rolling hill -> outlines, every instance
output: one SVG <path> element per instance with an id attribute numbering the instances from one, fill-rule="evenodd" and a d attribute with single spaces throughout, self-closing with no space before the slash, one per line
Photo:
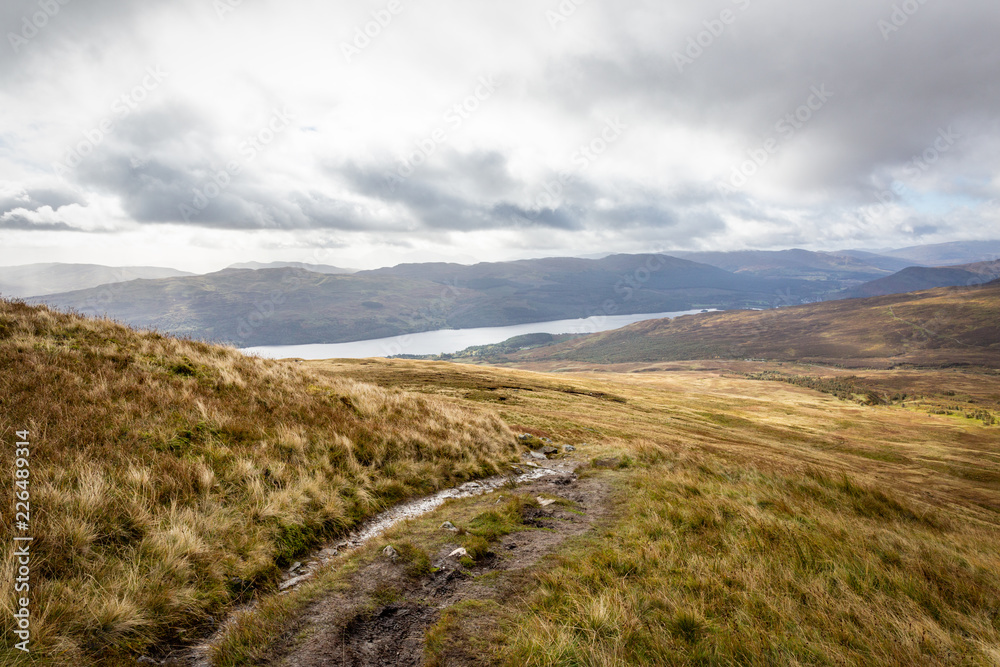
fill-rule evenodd
<path id="1" fill-rule="evenodd" d="M 882 367 L 909 364 L 936 366 L 965 363 L 1000 369 L 1000 280 L 974 287 L 952 287 L 908 294 L 827 302 L 766 311 L 719 312 L 642 322 L 618 330 L 592 335 L 508 356 L 511 361 L 543 361 L 570 360 L 600 363 L 646 362 L 693 359 L 733 359 L 756 358 L 781 361 L 820 362 L 854 366 Z"/>
<path id="2" fill-rule="evenodd" d="M 169 268 L 155 267 L 115 267 L 87 264 L 74 264 L 44 263 L 4 267 L 0 267 L 0 295 L 9 298 L 22 298 L 52 294 L 74 290 L 93 288 L 103 285 L 139 279 L 156 279 L 181 276 L 189 276 L 193 274 Z"/>
<path id="3" fill-rule="evenodd" d="M 234 264 L 228 267 L 230 269 L 248 269 L 252 270 L 290 268 L 296 268 L 319 273 L 335 275 L 356 273 L 356 270 L 337 267 L 329 265 L 304 263 L 300 262 L 279 262 L 266 263 L 254 262 L 246 262 Z"/>
<path id="4" fill-rule="evenodd" d="M 250 359 L 234 351 L 0 299 L 0 427 L 5 443 L 31 443 L 0 448 L 0 468 L 31 471 L 22 488 L 8 474 L 4 494 L 27 487 L 31 505 L 31 654 L 15 650 L 11 624 L 0 637 L 0 664 L 12 667 L 122 667 L 139 664 L 326 665 L 338 659 L 360 665 L 760 664 L 987 665 L 1000 649 L 1000 564 L 995 543 L 1000 521 L 1000 459 L 996 457 L 1000 374 L 983 369 L 881 371 L 906 400 L 869 404 L 777 380 L 792 366 L 775 364 L 694 364 L 636 373 L 542 373 L 425 361 L 351 360 L 302 363 Z M 345 532 L 400 501 L 501 472 L 524 471 L 537 460 L 551 475 L 525 484 L 513 478 L 491 493 L 451 500 L 352 549 Z M 995 297 L 983 286 L 957 306 L 956 289 L 931 292 L 914 306 L 964 319 L 938 331 L 964 336 L 980 316 L 995 324 Z M 802 331 L 791 326 L 769 332 L 773 345 L 795 345 Z M 0 578 L 4 609 L 18 608 L 13 576 Z M 14 567 L 14 541 L 0 541 L 0 561 Z M 0 531 L 19 536 L 12 512 L 3 512 Z M 552 460 L 529 456 L 529 447 L 552 444 Z M 871 312 L 854 315 L 852 326 L 881 325 Z M 728 369 L 740 365 L 771 370 L 751 377 Z M 906 311 L 899 296 L 875 301 Z M 212 636 L 208 652 L 189 651 Z M 940 399 L 961 407 L 936 412 Z"/>
<path id="5" fill-rule="evenodd" d="M 860 256 L 844 253 L 815 252 L 799 249 L 778 251 L 689 252 L 672 253 L 678 257 L 718 267 L 734 273 L 759 277 L 784 278 L 795 278 L 813 281 L 828 281 L 832 289 L 845 283 L 871 281 L 908 267 L 912 264 L 905 260 L 871 254 Z"/>
<path id="6" fill-rule="evenodd" d="M 838 296 L 842 298 L 851 298 L 881 296 L 925 290 L 940 287 L 980 285 L 1000 278 L 1000 260 L 972 264 L 943 267 L 909 267 L 893 275 L 875 280 L 845 291 Z"/>
<path id="7" fill-rule="evenodd" d="M 56 313 L 46 308 L 0 300 L 0 433 L 6 445 L 0 451 L 4 495 L 13 499 L 14 470 L 30 468 L 30 478 L 20 475 L 31 504 L 31 576 L 30 599 L 32 654 L 17 652 L 8 626 L 0 639 L 0 664 L 132 666 L 149 648 L 191 641 L 226 609 L 250 599 L 261 589 L 274 589 L 283 568 L 312 545 L 340 534 L 398 500 L 498 472 L 517 449 L 513 433 L 494 415 L 471 406 L 383 389 L 353 380 L 322 377 L 301 367 L 243 356 L 235 350 L 138 331 L 107 321 Z M 0 562 L 13 563 L 14 513 L 0 512 L 0 528 L 7 537 L 0 546 Z M 0 594 L 7 609 L 14 609 L 14 579 L 0 578 Z M 30 451 L 15 468 L 15 441 L 30 441 Z"/>
<path id="8" fill-rule="evenodd" d="M 799 283 L 738 276 L 717 268 L 680 259 L 653 255 L 617 255 L 598 260 L 560 258 L 474 265 L 417 264 L 344 275 L 328 275 L 297 269 L 226 270 L 209 275 L 124 283 L 105 288 L 50 295 L 39 301 L 55 307 L 100 315 L 173 334 L 245 346 L 345 342 L 439 329 L 499 326 L 609 314 L 651 313 L 707 308 L 767 307 L 774 305 L 781 291 Z"/>
<path id="9" fill-rule="evenodd" d="M 980 240 L 915 246 L 878 252 L 883 255 L 905 260 L 915 264 L 930 266 L 942 266 L 968 264 L 997 260 L 1000 256 L 1000 240 Z"/>

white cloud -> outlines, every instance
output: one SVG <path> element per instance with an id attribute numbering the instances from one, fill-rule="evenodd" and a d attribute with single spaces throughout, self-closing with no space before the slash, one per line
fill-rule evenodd
<path id="1" fill-rule="evenodd" d="M 642 250 L 658 238 L 677 248 L 899 244 L 974 238 L 997 216 L 986 202 L 1000 198 L 997 169 L 1000 48 L 994 39 L 1000 19 L 992 1 L 927 5 L 886 42 L 876 22 L 892 11 L 892 2 L 860 0 L 803 5 L 787 0 L 719 0 L 706 4 L 641 0 L 581 3 L 553 27 L 549 13 L 560 3 L 523 0 L 487 5 L 449 0 L 431 5 L 401 0 L 387 22 L 388 3 L 242 2 L 220 19 L 212 2 L 177 0 L 142 4 L 97 0 L 68 3 L 31 42 L 0 57 L 0 193 L 71 192 L 73 199 L 0 211 L 0 243 L 19 252 L 85 260 L 124 252 L 173 265 L 219 266 L 242 259 L 296 259 L 327 243 L 343 265 L 441 256 L 493 259 L 530 255 Z M 678 73 L 674 55 L 728 8 L 737 18 L 709 40 L 694 63 Z M 717 188 L 773 137 L 779 145 L 738 191 L 724 197 Z M 792 134 L 782 134 L 779 123 L 825 85 L 835 94 Z M 583 169 L 578 153 L 617 117 L 629 128 Z M 911 159 L 934 144 L 937 130 L 953 126 L 960 137 L 926 169 L 907 169 Z M 181 210 L 234 161 L 241 169 L 187 222 Z M 287 109 L 295 120 L 248 156 L 247 146 L 266 129 L 276 110 Z M 35 3 L 17 0 L 0 9 L 0 29 L 16 26 Z M 423 162 L 401 188 L 386 189 L 385 178 L 415 156 Z M 873 214 L 880 193 L 898 181 L 921 196 L 895 198 Z M 542 194 L 567 169 L 572 175 L 551 204 Z M 496 92 L 475 98 L 483 76 L 499 79 Z M 75 155 L 79 164 L 59 175 L 52 165 Z M 367 42 L 355 40 L 372 20 L 382 20 Z M 347 60 L 343 44 L 366 44 Z"/>

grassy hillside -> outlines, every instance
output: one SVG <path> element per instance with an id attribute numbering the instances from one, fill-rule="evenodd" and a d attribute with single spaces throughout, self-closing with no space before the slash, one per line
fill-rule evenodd
<path id="1" fill-rule="evenodd" d="M 468 266 L 452 264 L 418 264 L 346 275 L 324 275 L 299 269 L 229 270 L 207 275 L 165 280 L 145 280 L 48 296 L 41 301 L 54 307 L 109 317 L 172 334 L 250 346 L 345 342 L 439 329 L 500 326 L 610 314 L 654 313 L 695 309 L 772 306 L 780 292 L 808 296 L 798 281 L 772 281 L 737 276 L 711 266 L 663 256 L 645 255 L 618 255 L 599 260 L 557 258 Z"/>
<path id="2" fill-rule="evenodd" d="M 563 519 L 545 519 L 543 508 L 531 508 L 534 518 L 496 528 L 490 521 L 511 507 L 511 490 L 450 505 L 385 537 L 414 558 L 393 564 L 380 557 L 382 540 L 336 560 L 299 594 L 264 596 L 258 615 L 242 616 L 214 654 L 218 665 L 280 664 L 291 643 L 309 642 L 312 632 L 296 614 L 347 591 L 357 609 L 331 635 L 407 618 L 428 638 L 422 653 L 428 664 L 499 665 L 749 664 L 988 665 L 1000 657 L 1000 453 L 996 421 L 928 411 L 914 396 L 929 387 L 947 389 L 948 398 L 994 414 L 1000 404 L 1000 374 L 950 370 L 882 372 L 880 382 L 909 398 L 890 406 L 841 399 L 821 382 L 812 388 L 787 381 L 788 366 L 756 364 L 752 375 L 694 364 L 637 373 L 548 374 L 437 362 L 370 360 L 293 363 L 247 359 L 230 350 L 0 301 L 0 427 L 9 446 L 16 430 L 31 430 L 32 587 L 35 663 L 10 650 L 14 639 L 5 628 L 0 664 L 126 665 L 158 644 L 186 641 L 251 593 L 273 590 L 278 565 L 397 499 L 497 470 L 516 450 L 512 429 L 574 445 L 584 482 L 604 492 L 591 496 L 586 526 L 559 542 L 555 525 L 578 518 L 577 486 L 548 485 Z M 439 528 L 448 519 L 468 530 L 462 543 L 479 547 L 455 574 L 432 571 L 430 557 L 456 538 Z M 431 607 L 406 600 L 409 594 L 424 600 L 444 580 L 468 582 L 475 599 L 436 598 Z M 505 530 L 521 545 L 520 532 L 538 533 L 535 555 L 501 542 Z M 389 575 L 382 586 L 350 579 L 365 571 Z M 14 568 L 10 543 L 1 544 L 0 561 L 9 573 Z M 7 614 L 13 597 L 8 577 L 0 594 Z M 13 471 L 12 447 L 3 447 L 0 466 Z M 8 510 L 0 529 L 14 534 Z M 395 616 L 401 605 L 418 613 Z M 0 491 L 11 498 L 9 476 Z"/>
<path id="3" fill-rule="evenodd" d="M 131 665 L 149 646 L 188 640 L 235 603 L 275 584 L 280 566 L 323 538 L 339 534 L 390 503 L 495 471 L 515 450 L 515 437 L 497 417 L 476 408 L 312 372 L 293 364 L 246 358 L 234 350 L 140 332 L 103 320 L 86 319 L 0 300 L 0 464 L 4 510 L 0 517 L 1 602 L 6 614 L 15 609 L 13 544 L 13 478 L 16 431 L 30 431 L 31 576 L 32 656 L 48 665 Z M 27 664 L 5 620 L 0 665 Z"/>
<path id="4" fill-rule="evenodd" d="M 440 599 L 445 608 L 427 620 L 425 658 L 430 665 L 868 665 L 991 665 L 1000 657 L 1000 566 L 996 546 L 1000 531 L 1000 430 L 978 421 L 911 408 L 865 405 L 783 382 L 760 381 L 717 370 L 675 367 L 665 372 L 544 374 L 432 362 L 366 360 L 311 362 L 307 365 L 330 377 L 348 377 L 452 400 L 493 405 L 513 427 L 578 447 L 567 461 L 583 459 L 582 481 L 605 484 L 613 490 L 610 507 L 588 506 L 595 528 L 562 543 L 538 562 L 518 567 L 520 548 L 508 551 L 509 540 L 457 578 L 478 582 L 479 599 Z M 449 537 L 438 528 L 445 519 L 474 528 L 473 517 L 500 502 L 497 496 L 447 506 L 435 515 L 397 529 L 385 541 L 417 545 L 434 554 Z M 349 638 L 357 625 L 402 623 L 392 610 L 412 604 L 429 584 L 420 579 L 411 587 L 375 589 L 341 632 Z M 272 635 L 278 653 L 269 653 L 257 619 L 250 616 L 220 655 L 220 664 L 243 664 L 229 650 L 270 659 L 276 665 L 290 648 L 279 630 Z M 978 395 L 1000 396 L 1000 376 L 941 371 L 907 372 L 899 381 L 951 387 L 969 385 Z M 344 591 L 351 585 L 347 571 L 379 563 L 380 541 L 344 568 L 334 566 L 309 594 L 313 600 L 325 590 Z M 573 486 L 549 486 L 551 495 L 569 509 L 579 508 Z M 293 625 L 296 646 L 306 645 L 318 629 Z M 554 532 L 552 521 L 526 531 Z M 295 597 L 279 602 L 295 610 Z"/>
<path id="5" fill-rule="evenodd" d="M 767 311 L 747 311 L 712 313 L 638 323 L 621 329 L 580 338 L 556 345 L 509 355 L 510 361 L 525 362 L 572 360 L 599 363 L 648 362 L 691 359 L 730 359 L 759 358 L 789 361 L 816 361 L 857 366 L 972 364 L 1000 368 L 1000 283 L 966 288 L 947 288 L 910 294 L 819 303 Z"/>
<path id="6" fill-rule="evenodd" d="M 869 297 L 903 293 L 952 286 L 968 286 L 984 284 L 1000 278 L 1000 260 L 948 267 L 909 267 L 895 274 L 869 282 L 844 292 L 843 297 L 848 298 Z"/>

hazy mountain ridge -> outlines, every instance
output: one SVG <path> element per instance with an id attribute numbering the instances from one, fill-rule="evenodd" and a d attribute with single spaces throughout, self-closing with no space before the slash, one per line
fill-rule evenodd
<path id="1" fill-rule="evenodd" d="M 267 263 L 255 262 L 245 262 L 233 264 L 227 267 L 227 269 L 239 269 L 260 270 L 284 268 L 296 268 L 319 273 L 336 275 L 357 273 L 357 269 L 351 269 L 322 264 L 315 264 L 299 262 L 290 262 L 276 261 Z"/>
<path id="2" fill-rule="evenodd" d="M 905 293 L 942 287 L 981 285 L 1000 278 L 1000 260 L 996 260 L 963 265 L 943 267 L 909 267 L 895 274 L 863 284 L 838 295 L 843 298 L 860 298 Z"/>
<path id="3" fill-rule="evenodd" d="M 908 261 L 900 259 L 871 254 L 864 256 L 832 252 L 818 252 L 799 249 L 776 251 L 689 252 L 673 253 L 678 257 L 715 266 L 734 273 L 756 275 L 762 277 L 775 277 L 824 278 L 830 280 L 870 280 L 898 271 L 911 265 Z"/>
<path id="4" fill-rule="evenodd" d="M 860 251 L 867 254 L 874 253 L 887 257 L 903 259 L 916 265 L 935 266 L 944 266 L 969 264 L 1000 259 L 1000 240 L 977 240 L 925 245 L 920 245 L 896 249 L 865 251 Z"/>
<path id="5" fill-rule="evenodd" d="M 55 307 L 83 310 L 175 334 L 235 343 L 242 346 L 345 342 L 439 329 L 497 326 L 586 317 L 598 314 L 627 314 L 711 308 L 764 307 L 774 305 L 778 293 L 792 283 L 738 276 L 708 265 L 656 255 L 618 255 L 599 260 L 560 258 L 474 265 L 432 264 L 407 265 L 347 275 L 328 275 L 296 269 L 227 270 L 209 275 L 116 285 L 110 298 L 100 299 L 102 290 L 85 290 L 49 296 L 40 301 Z"/>
<path id="6" fill-rule="evenodd" d="M 0 267 L 0 295 L 10 298 L 24 298 L 98 287 L 104 285 L 140 279 L 159 279 L 173 277 L 195 275 L 190 273 L 166 267 L 113 267 L 90 264 L 41 263 L 16 266 Z"/>

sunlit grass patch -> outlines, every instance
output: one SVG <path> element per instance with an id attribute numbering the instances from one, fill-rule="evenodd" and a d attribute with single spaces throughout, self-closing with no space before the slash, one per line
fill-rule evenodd
<path id="1" fill-rule="evenodd" d="M 873 489 L 846 476 L 778 475 L 691 458 L 677 465 L 632 471 L 622 480 L 616 517 L 601 531 L 578 542 L 537 575 L 522 606 L 509 609 L 507 662 L 520 665 L 573 664 L 799 664 L 832 663 L 885 665 L 963 662 L 988 664 L 989 647 L 1000 646 L 1000 558 L 993 548 L 996 532 L 969 526 L 956 527 L 932 518 L 888 490 Z"/>
<path id="2" fill-rule="evenodd" d="M 424 395 L 414 395 L 345 378 L 320 377 L 300 365 L 246 357 L 233 349 L 134 330 L 106 320 L 84 318 L 0 300 L 0 322 L 5 332 L 0 342 L 0 421 L 5 427 L 30 430 L 34 444 L 31 463 L 33 609 L 33 660 L 85 664 L 128 662 L 154 647 L 192 641 L 210 616 L 217 617 L 238 602 L 275 587 L 281 569 L 314 546 L 401 500 L 497 472 L 517 453 L 515 436 L 496 415 Z M 15 595 L 11 579 L 0 580 L 0 595 L 8 606 Z M 12 449 L 0 448 L 0 467 L 12 468 Z M 11 560 L 10 541 L 0 544 L 0 563 Z M 12 516 L 2 515 L 0 529 L 10 535 Z M 2 647 L 12 648 L 13 635 L 4 635 Z"/>

